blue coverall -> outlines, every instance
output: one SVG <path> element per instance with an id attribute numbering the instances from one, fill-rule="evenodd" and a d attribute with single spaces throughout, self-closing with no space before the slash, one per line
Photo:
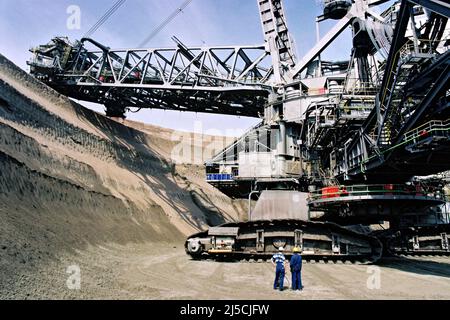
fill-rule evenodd
<path id="1" fill-rule="evenodd" d="M 295 252 L 290 261 L 290 265 L 292 277 L 292 290 L 302 290 L 303 286 L 302 285 L 301 275 L 302 265 L 302 258 L 300 254 L 296 253 Z"/>
<path id="2" fill-rule="evenodd" d="M 284 264 L 285 258 L 283 254 L 280 253 L 276 253 L 272 258 L 272 259 L 276 264 L 276 268 L 274 284 L 274 289 L 280 288 L 278 289 L 283 292 L 284 286 L 285 271 Z"/>

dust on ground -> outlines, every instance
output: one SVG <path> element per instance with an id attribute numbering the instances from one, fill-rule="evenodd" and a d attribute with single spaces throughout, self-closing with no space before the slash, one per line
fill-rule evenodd
<path id="1" fill-rule="evenodd" d="M 304 291 L 300 292 L 289 290 L 290 280 L 288 272 L 283 293 L 272 289 L 274 275 L 272 263 L 264 262 L 222 262 L 193 260 L 185 254 L 181 244 L 146 244 L 138 245 L 109 245 L 93 246 L 64 257 L 36 273 L 24 276 L 22 283 L 31 282 L 24 286 L 24 290 L 4 295 L 3 298 L 54 299 L 92 299 L 197 300 L 305 300 L 328 299 L 332 300 L 347 299 L 450 299 L 450 257 L 427 257 L 417 258 L 405 257 L 384 259 L 378 266 L 370 266 L 347 264 L 304 263 L 303 272 Z M 71 290 L 67 285 L 70 274 L 65 273 L 72 264 L 80 267 L 80 290 Z M 378 269 L 380 277 L 379 289 L 371 278 Z"/>

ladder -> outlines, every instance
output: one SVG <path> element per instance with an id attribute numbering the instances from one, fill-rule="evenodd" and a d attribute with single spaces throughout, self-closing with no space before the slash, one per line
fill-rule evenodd
<path id="1" fill-rule="evenodd" d="M 282 0 L 257 0 L 260 14 L 264 37 L 272 58 L 276 81 L 281 84 L 283 81 L 283 76 L 289 69 L 295 65 L 295 56 L 293 52 L 293 45 L 288 28 Z"/>

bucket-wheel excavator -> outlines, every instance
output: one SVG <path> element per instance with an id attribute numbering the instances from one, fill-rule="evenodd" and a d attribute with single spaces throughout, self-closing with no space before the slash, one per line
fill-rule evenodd
<path id="1" fill-rule="evenodd" d="M 282 0 L 257 0 L 265 42 L 258 46 L 188 47 L 175 37 L 175 47 L 114 50 L 88 38 L 72 43 L 66 38 L 55 38 L 48 44 L 32 49 L 33 57 L 29 63 L 32 74 L 63 94 L 76 99 L 105 104 L 107 116 L 123 117 L 128 109 L 152 108 L 261 118 L 261 122 L 206 163 L 206 180 L 229 196 L 249 199 L 249 220 L 216 226 L 188 238 L 185 245 L 187 253 L 197 259 L 207 258 L 256 260 L 269 258 L 281 245 L 289 250 L 298 245 L 308 260 L 376 262 L 385 253 L 448 253 L 450 232 L 447 208 L 448 182 L 446 171 L 450 170 L 449 71 L 450 66 L 449 27 L 450 5 L 443 0 L 404 0 L 393 3 L 386 0 L 324 0 L 323 15 L 316 19 L 317 31 L 324 20 L 336 20 L 335 24 L 304 57 L 298 58 L 289 30 Z M 351 30 L 352 42 L 347 61 L 325 61 L 323 52 L 347 30 Z"/>

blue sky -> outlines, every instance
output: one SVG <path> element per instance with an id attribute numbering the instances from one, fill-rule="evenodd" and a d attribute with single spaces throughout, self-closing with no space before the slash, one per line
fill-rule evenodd
<path id="1" fill-rule="evenodd" d="M 0 52 L 26 71 L 26 60 L 30 57 L 29 48 L 46 43 L 54 36 L 61 35 L 68 36 L 72 40 L 79 39 L 117 0 L 0 0 Z M 189 7 L 148 44 L 147 47 L 174 46 L 170 38 L 175 35 L 187 45 L 201 45 L 263 44 L 263 39 L 257 5 L 257 0 L 193 0 Z M 183 0 L 128 0 L 92 37 L 108 46 L 113 48 L 136 47 L 171 13 L 181 4 Z M 192 131 L 197 121 L 201 121 L 204 130 L 216 129 L 225 135 L 227 129 L 246 129 L 258 122 L 258 120 L 246 118 L 153 110 L 145 110 L 137 114 L 129 115 L 130 119 L 181 130 Z M 285 0 L 285 9 L 290 30 L 295 40 L 298 53 L 301 58 L 315 43 L 315 17 L 321 14 L 321 7 L 316 0 Z M 349 31 L 325 53 L 325 58 L 342 59 L 349 59 L 351 40 Z M 68 30 L 66 24 L 68 16 L 66 10 L 71 5 L 78 5 L 81 10 L 81 30 Z M 330 21 L 321 25 L 322 36 L 336 21 Z M 101 112 L 102 108 L 90 105 L 89 106 Z"/>

